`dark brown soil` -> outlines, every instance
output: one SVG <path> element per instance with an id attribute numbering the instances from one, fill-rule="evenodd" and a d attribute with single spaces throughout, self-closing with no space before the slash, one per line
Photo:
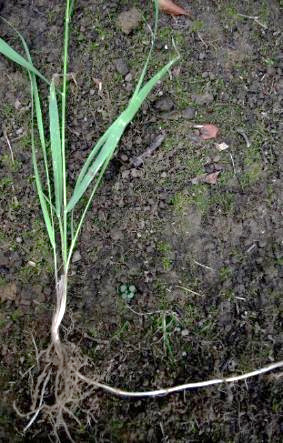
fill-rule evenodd
<path id="1" fill-rule="evenodd" d="M 69 312 L 65 321 L 66 330 L 73 326 L 70 338 L 92 359 L 96 374 L 109 384 L 131 390 L 143 390 L 241 373 L 261 367 L 280 359 L 282 341 L 280 319 L 283 253 L 282 194 L 282 99 L 282 2 L 274 0 L 211 1 L 197 0 L 189 4 L 193 17 L 174 18 L 161 14 L 158 42 L 149 73 L 153 73 L 172 57 L 171 35 L 181 54 L 181 61 L 154 91 L 126 132 L 90 210 L 78 246 L 70 277 Z M 4 442 L 54 441 L 51 426 L 40 419 L 24 436 L 25 421 L 13 411 L 13 400 L 22 411 L 28 411 L 30 375 L 35 373 L 35 355 L 32 336 L 40 349 L 48 344 L 51 317 L 55 299 L 51 257 L 34 187 L 30 145 L 30 106 L 29 83 L 25 71 L 0 57 L 0 185 L 1 189 L 0 278 L 1 373 L 0 440 Z M 267 375 L 233 385 L 192 391 L 160 399 L 129 401 L 98 392 L 85 402 L 84 409 L 89 412 L 86 420 L 80 409 L 76 412 L 83 426 L 67 421 L 75 442 L 280 442 L 282 385 L 279 378 Z M 74 73 L 77 85 L 70 83 L 68 118 L 69 182 L 72 186 L 83 161 L 97 138 L 126 105 L 143 66 L 150 39 L 146 22 L 153 23 L 149 1 L 78 0 L 73 14 L 69 71 Z M 61 63 L 64 2 L 57 0 L 15 0 L 5 3 L 1 13 L 26 37 L 36 66 L 49 77 L 61 70 Z M 117 24 L 118 15 L 134 5 L 145 15 L 146 21 L 127 36 Z M 221 129 L 217 140 L 201 141 L 194 124 L 213 123 Z M 144 152 L 155 138 L 164 133 L 165 139 L 161 146 L 137 168 L 132 161 Z M 1 23 L 1 36 L 20 51 L 20 43 L 8 27 Z M 194 177 L 221 171 L 216 184 L 199 183 Z M 134 286 L 136 291 L 132 300 L 123 300 L 120 285 Z M 225 142 L 229 148 L 220 152 L 215 144 Z M 15 162 L 11 161 L 6 135 L 10 141 Z M 97 80 L 102 81 L 102 92 L 98 91 Z M 47 97 L 45 86 L 41 85 L 43 97 Z M 60 439 L 67 441 L 63 430 Z"/>

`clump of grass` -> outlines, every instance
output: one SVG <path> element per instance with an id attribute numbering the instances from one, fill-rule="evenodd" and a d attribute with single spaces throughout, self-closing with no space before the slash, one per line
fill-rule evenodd
<path id="1" fill-rule="evenodd" d="M 66 312 L 68 288 L 68 276 L 72 256 L 89 207 L 111 159 L 128 124 L 132 121 L 146 98 L 156 84 L 168 71 L 178 58 L 176 57 L 168 63 L 156 74 L 143 85 L 153 47 L 152 45 L 134 93 L 127 107 L 99 139 L 91 151 L 80 172 L 70 198 L 67 191 L 66 146 L 66 130 L 69 30 L 74 1 L 66 0 L 64 43 L 63 85 L 60 91 L 56 89 L 54 76 L 50 81 L 34 67 L 29 50 L 23 37 L 18 33 L 27 56 L 23 57 L 2 39 L 0 39 L 0 53 L 27 70 L 30 78 L 32 105 L 32 118 L 31 147 L 36 187 L 48 236 L 53 254 L 56 292 L 56 304 L 51 327 L 51 342 L 46 351 L 38 351 L 35 343 L 38 375 L 32 386 L 32 401 L 31 410 L 26 416 L 30 418 L 25 431 L 34 423 L 40 414 L 52 423 L 55 436 L 59 442 L 58 430 L 63 427 L 68 437 L 73 442 L 66 421 L 66 417 L 72 418 L 80 427 L 81 424 L 76 414 L 78 410 L 91 416 L 92 412 L 80 409 L 84 400 L 97 389 L 103 389 L 112 394 L 124 397 L 152 397 L 224 383 L 232 383 L 262 374 L 283 366 L 282 361 L 242 375 L 190 383 L 172 387 L 144 392 L 130 392 L 109 386 L 97 381 L 92 372 L 91 377 L 86 376 L 92 368 L 91 363 L 74 344 L 61 340 L 60 334 L 62 322 Z M 49 85 L 49 133 L 50 147 L 44 130 L 43 117 L 37 83 L 37 77 Z M 43 161 L 43 177 L 37 154 L 35 131 L 38 131 Z M 158 1 L 154 0 L 155 8 L 155 24 L 152 42 L 154 42 L 157 28 L 158 12 Z M 80 201 L 89 189 L 91 190 L 84 205 L 80 206 Z M 166 316 L 163 322 L 163 332 L 169 332 Z M 51 156 L 52 167 L 49 171 L 48 160 Z M 59 116 L 59 99 L 61 112 Z"/>
<path id="2" fill-rule="evenodd" d="M 61 90 L 57 90 L 55 83 L 55 74 L 50 81 L 34 66 L 28 47 L 23 37 L 17 32 L 25 51 L 25 58 L 17 52 L 2 39 L 0 39 L 0 52 L 9 59 L 26 69 L 30 78 L 32 105 L 32 118 L 31 145 L 36 188 L 45 224 L 53 254 L 56 292 L 56 305 L 51 327 L 51 344 L 38 366 L 44 361 L 44 367 L 33 392 L 32 418 L 29 423 L 30 426 L 40 412 L 47 412 L 54 423 L 56 429 L 65 423 L 63 417 L 64 408 L 72 415 L 72 407 L 66 407 L 67 399 L 78 397 L 81 387 L 75 375 L 86 363 L 83 357 L 77 357 L 77 350 L 63 343 L 60 337 L 61 325 L 66 311 L 68 288 L 68 279 L 70 264 L 87 211 L 122 136 L 127 126 L 133 119 L 150 92 L 176 61 L 178 57 L 173 59 L 144 84 L 144 80 L 152 52 L 158 22 L 158 6 L 155 0 L 155 24 L 151 48 L 134 93 L 127 107 L 99 139 L 93 147 L 77 178 L 75 186 L 69 198 L 67 191 L 68 172 L 66 168 L 66 129 L 68 70 L 68 54 L 70 23 L 73 11 L 74 1 L 66 0 L 64 39 L 63 80 Z M 49 85 L 49 137 L 45 136 L 44 119 L 37 83 L 37 78 Z M 53 407 L 44 405 L 44 393 L 53 379 L 54 385 L 55 401 Z M 37 128 L 43 162 L 43 175 L 38 159 L 35 132 Z M 82 208 L 80 204 L 82 198 L 90 190 L 87 200 Z M 51 171 L 48 162 L 51 157 Z"/>

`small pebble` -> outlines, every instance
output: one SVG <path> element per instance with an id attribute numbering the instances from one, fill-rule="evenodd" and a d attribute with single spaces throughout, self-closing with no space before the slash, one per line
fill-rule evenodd
<path id="1" fill-rule="evenodd" d="M 167 96 L 163 96 L 154 103 L 155 108 L 158 110 L 163 112 L 172 110 L 174 106 L 174 104 L 171 98 Z"/>
<path id="2" fill-rule="evenodd" d="M 119 73 L 123 76 L 126 76 L 129 72 L 129 68 L 127 63 L 125 59 L 121 58 L 114 60 L 115 67 L 118 73 Z"/>
<path id="3" fill-rule="evenodd" d="M 206 94 L 198 94 L 192 95 L 192 99 L 196 104 L 200 105 L 204 105 L 212 103 L 214 100 L 214 99 L 213 95 L 209 93 L 204 93 Z"/>
<path id="4" fill-rule="evenodd" d="M 190 120 L 194 118 L 196 113 L 196 110 L 194 108 L 188 107 L 186 108 L 182 111 L 182 117 L 185 119 Z"/>
<path id="5" fill-rule="evenodd" d="M 81 255 L 79 251 L 78 250 L 76 251 L 75 252 L 72 259 L 72 263 L 75 263 L 81 260 Z"/>
<path id="6" fill-rule="evenodd" d="M 127 82 L 131 82 L 132 80 L 132 75 L 133 74 L 129 73 L 125 76 L 125 81 Z"/>
<path id="7" fill-rule="evenodd" d="M 121 154 L 120 159 L 121 157 L 121 161 L 126 162 L 128 161 L 128 156 L 125 154 Z"/>

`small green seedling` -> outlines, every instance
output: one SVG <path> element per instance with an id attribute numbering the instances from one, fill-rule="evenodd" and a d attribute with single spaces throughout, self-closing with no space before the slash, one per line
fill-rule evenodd
<path id="1" fill-rule="evenodd" d="M 122 284 L 119 288 L 119 294 L 121 295 L 122 299 L 128 302 L 132 300 L 135 296 L 137 291 L 135 286 L 134 285 Z"/>

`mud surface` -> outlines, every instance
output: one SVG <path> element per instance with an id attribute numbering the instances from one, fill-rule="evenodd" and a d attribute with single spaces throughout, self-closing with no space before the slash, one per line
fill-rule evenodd
<path id="1" fill-rule="evenodd" d="M 173 56 L 172 35 L 182 59 L 150 96 L 125 134 L 89 212 L 71 270 L 68 314 L 64 324 L 67 330 L 73 326 L 70 338 L 92 359 L 95 371 L 106 383 L 132 390 L 142 390 L 243 373 L 279 360 L 282 342 L 280 334 L 280 297 L 282 293 L 282 191 L 282 98 L 282 27 L 280 1 L 190 1 L 191 17 L 174 18 L 161 14 L 158 41 L 150 71 L 151 75 Z M 29 83 L 25 72 L 0 57 L 0 207 L 1 227 L 0 278 L 1 372 L 0 441 L 48 441 L 53 440 L 50 425 L 39 420 L 24 436 L 22 432 L 26 422 L 13 411 L 14 399 L 19 409 L 27 411 L 30 403 L 29 386 L 35 360 L 34 338 L 39 349 L 47 345 L 54 300 L 52 261 L 34 187 L 30 147 L 30 106 Z M 280 418 L 282 387 L 278 378 L 269 375 L 232 385 L 192 391 L 154 400 L 124 401 L 98 391 L 85 403 L 88 419 L 80 426 L 70 420 L 69 425 L 75 442 L 279 442 L 282 425 Z M 68 119 L 68 166 L 70 187 L 93 143 L 125 106 L 134 88 L 144 62 L 150 40 L 147 24 L 153 21 L 148 1 L 76 1 L 72 25 L 69 69 L 76 81 L 70 81 Z M 59 0 L 16 0 L 6 3 L 1 13 L 26 37 L 36 66 L 49 77 L 60 72 L 64 7 Z M 127 35 L 121 31 L 118 16 L 134 4 L 147 19 Z M 217 139 L 202 141 L 194 125 L 212 123 L 221 129 Z M 20 43 L 8 27 L 1 23 L 1 36 L 20 51 Z M 162 133 L 164 141 L 149 157 L 142 155 Z M 198 177 L 218 172 L 216 184 L 205 183 Z M 144 162 L 135 168 L 135 161 L 141 155 Z M 46 87 L 41 84 L 43 97 L 47 97 Z M 219 150 L 219 143 L 226 143 L 227 149 Z"/>

